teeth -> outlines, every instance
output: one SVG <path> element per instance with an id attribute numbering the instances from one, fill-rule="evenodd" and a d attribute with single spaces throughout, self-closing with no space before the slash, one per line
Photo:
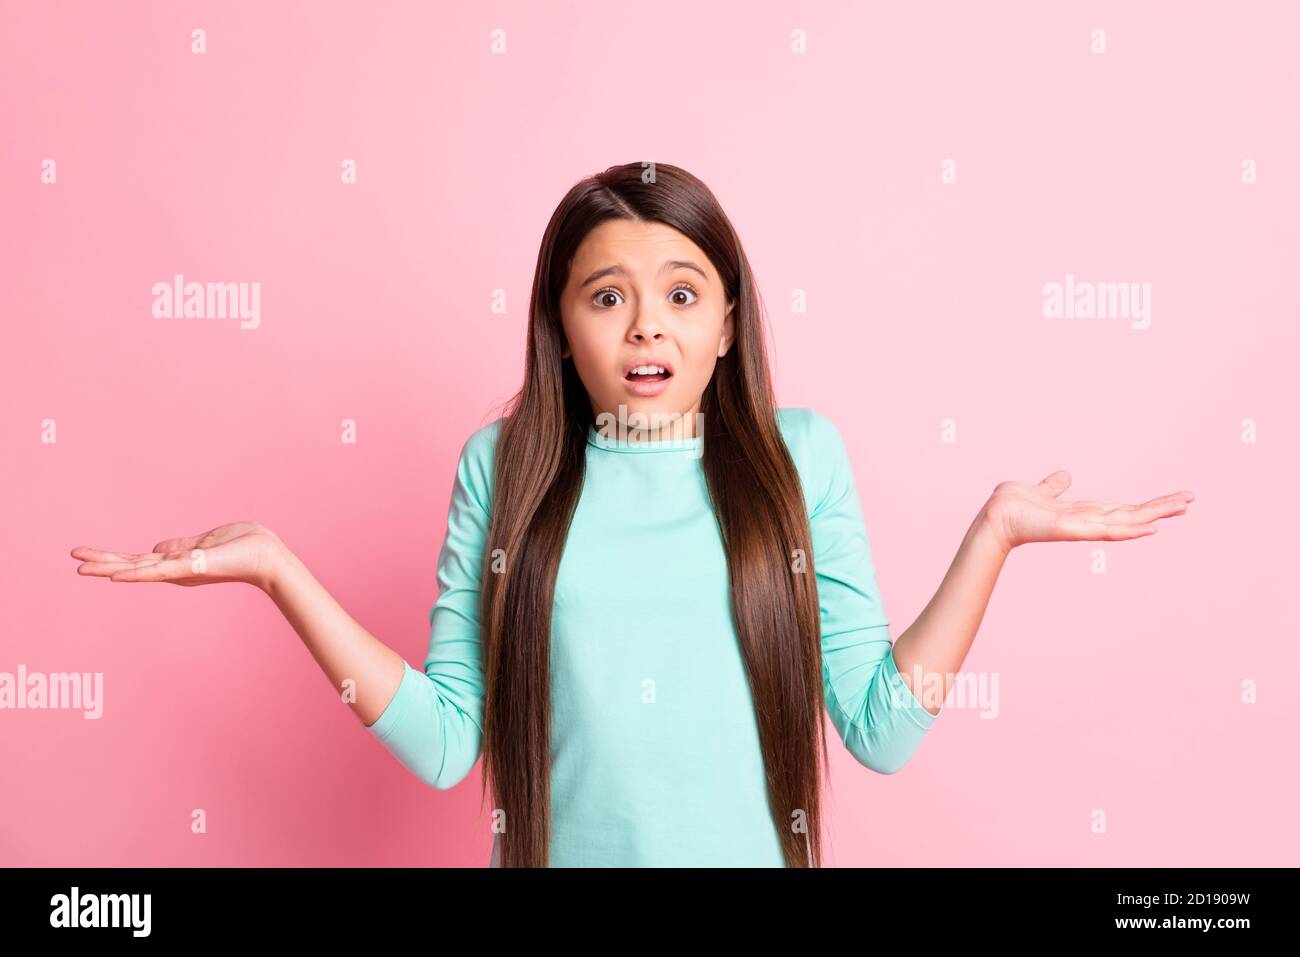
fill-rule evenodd
<path id="1" fill-rule="evenodd" d="M 639 366 L 635 367 L 631 370 L 631 374 L 644 374 L 667 373 L 665 368 L 653 365 L 647 366 Z"/>

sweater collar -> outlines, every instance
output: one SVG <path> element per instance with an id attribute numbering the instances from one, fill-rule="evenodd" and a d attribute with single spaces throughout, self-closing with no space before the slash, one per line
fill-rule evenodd
<path id="1" fill-rule="evenodd" d="M 587 432 L 587 440 L 589 445 L 605 451 L 624 453 L 644 453 L 695 452 L 697 456 L 702 448 L 703 436 L 649 440 L 630 440 L 615 433 L 612 437 L 606 438 L 590 423 Z"/>

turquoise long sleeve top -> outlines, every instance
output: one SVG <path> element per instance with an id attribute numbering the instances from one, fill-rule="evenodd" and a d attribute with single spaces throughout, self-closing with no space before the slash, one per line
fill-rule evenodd
<path id="1" fill-rule="evenodd" d="M 589 428 L 584 483 L 557 574 L 551 633 L 551 866 L 784 866 L 776 825 L 769 811 L 757 721 L 731 610 L 725 553 L 704 480 L 700 438 L 634 443 L 608 439 Z M 799 473 L 810 522 L 819 605 L 826 709 L 842 743 L 862 766 L 888 775 L 911 758 L 935 719 L 899 677 L 855 483 L 842 436 L 831 420 L 810 408 L 779 408 L 777 422 Z M 479 588 L 493 492 L 495 451 L 501 418 L 472 433 L 462 448 L 453 485 L 445 540 L 437 562 L 438 598 L 430 613 L 431 636 L 422 672 L 407 664 L 393 700 L 368 730 L 409 770 L 435 789 L 449 789 L 466 778 L 481 754 L 485 685 L 481 662 Z M 500 863 L 495 841 L 491 864 Z"/>

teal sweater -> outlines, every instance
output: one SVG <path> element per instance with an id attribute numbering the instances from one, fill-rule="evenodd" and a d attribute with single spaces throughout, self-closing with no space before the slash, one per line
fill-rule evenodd
<path id="1" fill-rule="evenodd" d="M 637 443 L 606 439 L 591 429 L 587 440 L 585 481 L 557 572 L 551 634 L 551 866 L 783 866 L 779 835 L 769 810 L 756 716 L 730 609 L 726 557 L 703 477 L 700 438 Z M 810 522 L 820 611 L 824 690 L 830 720 L 848 751 L 866 768 L 892 774 L 908 761 L 935 720 L 899 677 L 851 467 L 841 435 L 831 420 L 810 408 L 776 409 L 779 426 L 800 476 Z M 422 672 L 406 664 L 396 695 L 369 730 L 402 764 L 434 789 L 451 789 L 468 775 L 481 754 L 484 702 L 478 606 L 483 553 L 493 495 L 493 462 L 501 418 L 472 433 L 462 448 L 452 491 L 446 537 L 437 564 L 438 598 L 431 612 L 431 639 Z"/>

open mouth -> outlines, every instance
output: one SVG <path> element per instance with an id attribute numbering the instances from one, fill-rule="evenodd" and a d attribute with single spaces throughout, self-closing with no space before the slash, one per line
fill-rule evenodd
<path id="1" fill-rule="evenodd" d="M 650 384 L 658 382 L 663 382 L 672 377 L 673 373 L 673 368 L 669 359 L 665 356 L 650 354 L 641 354 L 628 360 L 624 366 L 624 377 L 627 382 L 638 384 Z"/>
<path id="2" fill-rule="evenodd" d="M 628 382 L 640 383 L 661 382 L 671 378 L 672 374 L 666 367 L 652 364 L 635 367 L 627 372 L 624 377 Z"/>

